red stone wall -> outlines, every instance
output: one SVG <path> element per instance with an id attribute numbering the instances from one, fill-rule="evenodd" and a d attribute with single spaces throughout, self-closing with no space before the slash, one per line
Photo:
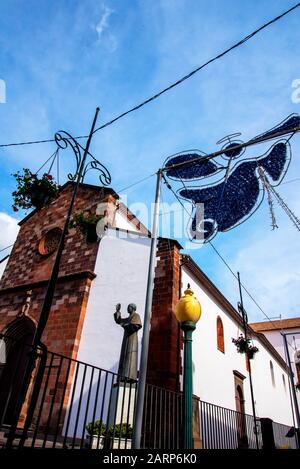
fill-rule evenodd
<path id="1" fill-rule="evenodd" d="M 178 243 L 170 240 L 160 239 L 158 245 L 158 260 L 155 272 L 155 279 L 153 297 L 151 328 L 149 347 L 149 351 L 147 381 L 151 384 L 159 386 L 175 391 L 179 391 L 180 387 L 180 374 L 182 374 L 182 367 L 180 358 L 182 346 L 182 337 L 180 327 L 174 313 L 176 305 L 180 296 L 180 247 Z"/>
<path id="2" fill-rule="evenodd" d="M 33 289 L 32 298 L 29 314 L 34 320 L 38 321 L 47 283 L 51 273 L 56 251 L 48 256 L 41 256 L 38 251 L 38 245 L 40 240 L 46 232 L 55 227 L 63 227 L 64 221 L 70 201 L 73 184 L 68 182 L 63 188 L 58 198 L 49 205 L 34 213 L 21 222 L 21 227 L 8 263 L 0 283 L 0 332 L 12 321 L 21 310 L 25 300 L 27 290 Z M 93 243 L 87 243 L 85 237 L 75 229 L 70 229 L 65 241 L 65 247 L 61 261 L 59 278 L 55 292 L 53 304 L 43 337 L 43 341 L 51 351 L 58 352 L 75 358 L 79 343 L 90 286 L 99 246 L 99 242 Z M 88 211 L 95 213 L 98 204 L 104 196 L 106 200 L 115 201 L 112 195 L 113 191 L 109 189 L 102 190 L 94 186 L 83 185 L 78 188 L 75 211 Z"/>
<path id="3" fill-rule="evenodd" d="M 76 357 L 88 296 L 92 276 L 86 276 L 75 278 L 68 278 L 58 281 L 54 296 L 53 303 L 48 321 L 43 337 L 43 341 L 51 351 L 58 352 L 70 356 Z M 12 290 L 2 291 L 0 295 L 0 330 L 3 331 L 16 317 L 25 301 L 27 289 L 19 288 L 16 290 Z M 37 286 L 32 288 L 31 304 L 29 316 L 34 322 L 38 321 L 45 293 L 46 282 L 41 286 Z"/>

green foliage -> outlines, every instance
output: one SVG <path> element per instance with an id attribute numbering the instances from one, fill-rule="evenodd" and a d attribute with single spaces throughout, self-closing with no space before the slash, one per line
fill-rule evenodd
<path id="1" fill-rule="evenodd" d="M 23 175 L 19 172 L 12 175 L 16 178 L 17 184 L 17 190 L 12 193 L 14 201 L 13 208 L 14 211 L 18 211 L 20 208 L 25 209 L 29 209 L 33 207 L 40 208 L 51 201 L 52 199 L 56 197 L 59 187 L 53 179 L 52 175 L 45 173 L 43 174 L 42 178 L 38 178 L 37 174 L 32 173 L 28 168 L 23 168 Z"/>
<path id="2" fill-rule="evenodd" d="M 248 353 L 249 355 L 249 359 L 251 356 L 252 358 L 254 354 L 260 350 L 255 346 L 251 345 L 250 346 L 251 339 L 247 338 L 247 340 L 241 333 L 237 340 L 233 338 L 232 337 L 232 342 L 236 345 L 238 353 Z"/>
<path id="3" fill-rule="evenodd" d="M 96 420 L 96 421 L 88 423 L 86 426 L 86 429 L 89 435 L 106 435 L 107 428 L 105 423 L 101 420 Z"/>
<path id="4" fill-rule="evenodd" d="M 108 432 L 109 436 L 117 438 L 132 438 L 132 434 L 133 430 L 130 424 L 122 423 L 124 424 L 117 424 L 114 426 L 112 426 L 110 427 Z"/>
<path id="5" fill-rule="evenodd" d="M 70 227 L 73 228 L 78 228 L 83 234 L 87 234 L 91 227 L 92 226 L 94 225 L 95 227 L 99 220 L 103 219 L 103 215 L 90 215 L 86 216 L 85 217 L 84 212 L 77 212 L 74 216 L 72 222 L 71 220 Z"/>

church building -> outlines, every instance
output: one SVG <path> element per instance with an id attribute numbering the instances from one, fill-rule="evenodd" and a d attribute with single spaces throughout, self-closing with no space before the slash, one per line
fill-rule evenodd
<path id="1" fill-rule="evenodd" d="M 118 372 L 123 330 L 116 322 L 114 316 L 118 303 L 121 317 L 126 317 L 128 304 L 135 304 L 143 327 L 150 246 L 150 232 L 122 203 L 113 189 L 80 184 L 74 213 L 101 214 L 105 217 L 105 229 L 100 238 L 91 241 L 76 228 L 70 228 L 67 235 L 50 315 L 42 337 L 43 346 L 51 353 L 87 366 L 96 367 L 114 375 Z M 158 242 L 153 297 L 147 379 L 149 385 L 175 393 L 182 393 L 183 355 L 183 343 L 182 332 L 174 314 L 177 303 L 189 283 L 201 304 L 202 316 L 193 335 L 193 387 L 194 401 L 236 412 L 240 415 L 254 415 L 249 380 L 249 363 L 244 353 L 238 353 L 232 339 L 238 339 L 243 332 L 243 322 L 241 316 L 189 255 L 183 253 L 180 243 L 172 239 L 160 238 Z M 18 392 L 27 358 L 25 344 L 31 343 L 37 326 L 48 280 L 50 276 L 74 183 L 68 182 L 60 189 L 59 196 L 48 205 L 31 213 L 19 223 L 20 230 L 0 283 L 0 405 L 1 424 L 9 424 L 18 396 Z M 252 344 L 259 349 L 251 363 L 255 412 L 257 417 L 269 419 L 289 427 L 293 425 L 293 406 L 290 399 L 288 370 L 284 358 L 259 327 L 247 327 Z M 78 395 L 72 391 L 80 373 L 69 364 L 68 379 L 64 386 L 59 379 L 53 381 L 49 396 L 62 394 L 64 411 L 58 407 L 57 414 L 63 421 L 63 413 L 77 398 L 77 407 L 85 401 L 87 409 L 74 419 L 77 435 L 92 418 L 93 412 L 87 408 L 95 391 L 89 391 L 88 382 L 94 383 L 96 371 L 87 377 L 87 371 L 82 372 L 85 380 Z M 143 328 L 137 331 L 140 352 Z M 56 425 L 61 429 L 72 425 L 65 421 Z M 28 408 L 24 405 L 22 416 L 25 421 Z M 44 406 L 50 402 L 45 391 Z M 200 448 L 202 437 L 199 429 L 198 437 Z M 14 373 L 17 366 L 21 373 Z M 46 386 L 45 376 L 41 382 Z M 80 418 L 84 421 L 80 428 Z"/>

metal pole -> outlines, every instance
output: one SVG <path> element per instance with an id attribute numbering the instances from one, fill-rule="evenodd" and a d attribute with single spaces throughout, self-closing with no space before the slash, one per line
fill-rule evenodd
<path id="1" fill-rule="evenodd" d="M 97 107 L 90 132 L 77 176 L 76 182 L 74 186 L 71 200 L 60 241 L 56 256 L 47 288 L 40 316 L 33 340 L 32 347 L 32 351 L 25 370 L 19 397 L 15 410 L 11 427 L 6 445 L 7 448 L 11 447 L 14 439 L 23 402 L 26 396 L 28 386 L 30 382 L 32 371 L 35 365 L 35 361 L 37 357 L 37 347 L 39 346 L 43 332 L 47 323 L 53 300 L 56 283 L 58 278 L 60 263 L 64 247 L 65 238 L 68 232 L 71 216 L 78 188 L 81 181 L 86 159 L 89 152 L 90 143 L 92 138 L 96 123 L 98 114 L 100 109 Z M 26 438 L 26 430 L 30 423 L 28 421 L 23 432 L 23 438 Z"/>
<path id="2" fill-rule="evenodd" d="M 298 430 L 299 431 L 294 433 L 296 433 L 296 438 L 298 449 L 300 444 L 299 439 L 300 419 L 299 409 L 298 404 L 295 388 L 294 381 L 294 377 L 292 369 L 290 357 L 288 349 L 288 345 L 285 332 L 280 334 L 283 336 L 284 345 L 286 354 L 288 361 L 289 374 L 291 385 L 294 404 L 295 411 Z"/>
<path id="3" fill-rule="evenodd" d="M 184 370 L 183 393 L 183 425 L 184 445 L 184 449 L 193 449 L 193 405 L 192 401 L 193 389 L 192 362 L 192 336 L 193 332 L 196 328 L 196 324 L 191 321 L 185 321 L 181 323 L 181 328 L 184 332 Z"/>
<path id="4" fill-rule="evenodd" d="M 248 355 L 246 351 L 249 369 L 249 376 L 250 388 L 252 407 L 254 422 L 255 428 L 255 432 L 254 430 L 256 441 L 256 446 L 258 450 L 259 448 L 258 436 L 257 431 L 256 417 L 255 406 L 252 378 L 250 359 L 248 357 Z M 247 323 L 245 315 L 245 311 L 243 305 L 242 289 L 241 288 L 240 275 L 238 271 L 237 273 L 239 286 L 240 300 L 244 329 L 245 338 L 247 341 Z"/>
<path id="5" fill-rule="evenodd" d="M 97 107 L 92 125 L 78 173 L 75 185 L 73 191 L 71 200 L 64 226 L 52 271 L 48 285 L 39 320 L 34 339 L 33 346 L 37 346 L 40 341 L 47 322 L 52 304 L 56 282 L 58 277 L 60 263 L 64 246 L 65 238 L 68 232 L 71 217 L 78 188 L 81 181 L 86 159 L 88 155 L 90 144 L 93 134 L 100 109 Z"/>
<path id="6" fill-rule="evenodd" d="M 161 186 L 162 174 L 161 168 L 157 173 L 157 177 L 155 201 L 153 219 L 151 243 L 149 263 L 145 310 L 142 341 L 138 384 L 137 387 L 136 406 L 134 422 L 132 443 L 133 449 L 140 449 L 142 426 L 144 404 L 146 381 L 148 353 L 149 345 L 150 323 L 152 307 L 153 288 L 157 246 L 157 236 L 159 216 L 159 210 Z"/>

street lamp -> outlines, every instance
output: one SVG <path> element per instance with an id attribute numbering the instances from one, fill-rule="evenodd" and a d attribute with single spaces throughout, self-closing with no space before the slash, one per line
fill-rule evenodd
<path id="1" fill-rule="evenodd" d="M 192 333 L 196 328 L 196 324 L 200 318 L 201 314 L 201 305 L 188 284 L 188 286 L 184 293 L 184 295 L 178 302 L 176 308 L 176 316 L 184 333 L 184 371 L 183 394 L 183 418 L 184 440 L 184 449 L 193 449 L 193 440 L 192 399 L 193 392 L 192 373 Z"/>

